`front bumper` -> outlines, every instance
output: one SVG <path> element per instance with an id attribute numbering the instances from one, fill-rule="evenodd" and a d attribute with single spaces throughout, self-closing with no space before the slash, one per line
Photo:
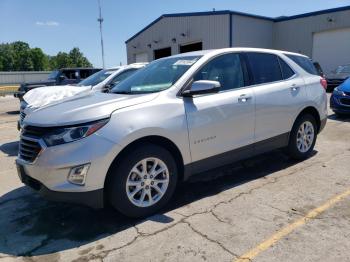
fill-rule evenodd
<path id="1" fill-rule="evenodd" d="M 85 192 L 59 192 L 51 190 L 46 187 L 39 181 L 27 175 L 22 165 L 17 164 L 18 175 L 19 175 L 21 182 L 30 187 L 37 192 L 46 199 L 48 200 L 60 202 L 80 204 L 83 205 L 98 209 L 99 208 L 103 208 L 104 198 L 103 199 L 104 194 L 103 189 L 96 190 Z"/>
<path id="2" fill-rule="evenodd" d="M 332 94 L 330 100 L 330 107 L 334 112 L 344 114 L 350 114 L 350 105 L 343 104 L 341 103 L 341 99 L 349 99 L 350 102 L 350 96 L 347 97 L 349 98 L 339 97 L 341 96 L 336 96 Z"/>
<path id="3" fill-rule="evenodd" d="M 88 137 L 72 143 L 49 147 L 44 148 L 36 159 L 30 163 L 20 158 L 16 159 L 18 173 L 23 183 L 31 187 L 50 200 L 77 203 L 90 206 L 90 207 L 99 208 L 103 207 L 104 202 L 103 198 L 104 184 L 108 170 L 115 157 L 120 151 L 120 146 L 100 136 L 98 132 Z M 67 179 L 70 171 L 72 167 L 78 166 L 86 163 L 90 163 L 90 167 L 86 177 L 85 186 L 77 185 L 70 183 Z"/>

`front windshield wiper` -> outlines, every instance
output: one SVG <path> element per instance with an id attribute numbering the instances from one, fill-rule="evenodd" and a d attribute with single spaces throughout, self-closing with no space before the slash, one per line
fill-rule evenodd
<path id="1" fill-rule="evenodd" d="M 116 92 L 112 92 L 110 93 L 119 94 L 132 94 L 132 92 L 130 91 L 114 91 Z"/>

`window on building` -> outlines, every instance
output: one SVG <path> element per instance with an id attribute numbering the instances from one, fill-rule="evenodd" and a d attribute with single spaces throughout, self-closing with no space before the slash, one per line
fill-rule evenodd
<path id="1" fill-rule="evenodd" d="M 180 53 L 184 53 L 188 52 L 195 51 L 203 50 L 203 46 L 202 42 L 196 42 L 198 43 L 193 43 L 184 45 L 180 45 Z"/>
<path id="2" fill-rule="evenodd" d="M 283 79 L 281 70 L 277 56 L 273 54 L 263 53 L 257 53 L 251 52 L 247 54 L 249 63 L 253 76 L 254 84 L 260 84 L 273 82 L 282 80 Z"/>
<path id="3" fill-rule="evenodd" d="M 166 47 L 168 48 L 165 48 L 154 50 L 154 58 L 155 60 L 161 58 L 171 56 L 171 47 Z"/>
<path id="4" fill-rule="evenodd" d="M 221 86 L 221 90 L 227 90 L 239 88 L 244 86 L 244 77 L 242 68 L 239 54 L 226 54 L 218 57 L 210 61 L 200 69 L 194 77 L 194 81 L 203 80 L 209 80 L 216 81 L 220 82 Z"/>

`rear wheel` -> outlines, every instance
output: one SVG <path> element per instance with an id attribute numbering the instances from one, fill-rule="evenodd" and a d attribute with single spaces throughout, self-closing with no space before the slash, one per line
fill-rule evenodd
<path id="1" fill-rule="evenodd" d="M 314 148 L 316 142 L 317 136 L 317 126 L 315 118 L 309 114 L 304 114 L 299 117 L 295 122 L 289 138 L 289 144 L 287 149 L 288 153 L 292 158 L 297 159 L 305 159 L 310 156 Z"/>
<path id="2" fill-rule="evenodd" d="M 153 214 L 168 203 L 174 192 L 177 181 L 177 168 L 173 156 L 165 149 L 156 145 L 146 145 L 135 149 L 127 156 L 125 156 L 111 168 L 111 178 L 109 186 L 108 184 L 109 200 L 113 207 L 125 215 L 132 217 L 142 217 Z"/>

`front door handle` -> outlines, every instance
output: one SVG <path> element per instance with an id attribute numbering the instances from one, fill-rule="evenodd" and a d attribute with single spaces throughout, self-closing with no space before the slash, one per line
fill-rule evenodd
<path id="1" fill-rule="evenodd" d="M 248 100 L 252 98 L 253 97 L 243 94 L 238 98 L 238 100 L 239 102 L 244 103 L 248 101 Z"/>

